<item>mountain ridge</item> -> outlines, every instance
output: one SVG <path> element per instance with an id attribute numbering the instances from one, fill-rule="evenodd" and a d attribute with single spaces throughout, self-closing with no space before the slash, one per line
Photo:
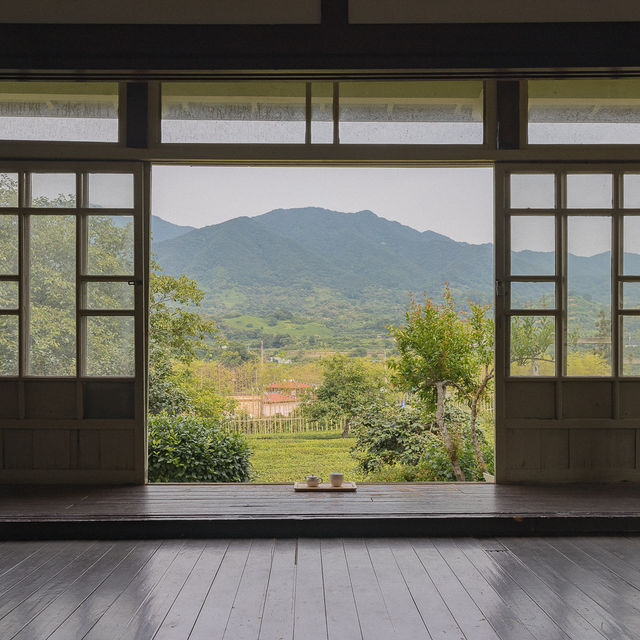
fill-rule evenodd
<path id="1" fill-rule="evenodd" d="M 354 307 L 360 312 L 396 318 L 406 306 L 410 292 L 426 292 L 438 300 L 446 282 L 459 301 L 493 302 L 493 245 L 464 243 L 430 230 L 423 231 L 383 218 L 368 210 L 346 213 L 318 207 L 303 207 L 291 209 L 276 209 L 254 216 L 242 216 L 209 226 L 192 229 L 153 244 L 159 262 L 169 275 L 185 274 L 196 279 L 205 292 L 204 308 L 214 314 L 245 313 L 263 314 L 276 307 L 302 312 L 311 317 L 326 315 L 334 318 Z M 570 287 L 604 305 L 610 300 L 609 255 L 604 253 L 593 257 L 569 256 Z M 523 251 L 512 254 L 513 272 L 531 275 L 551 273 L 554 267 L 554 253 Z M 541 297 L 545 289 L 532 282 L 526 295 Z M 640 255 L 631 254 L 624 259 L 636 269 L 640 274 Z M 524 306 L 526 300 L 514 301 Z"/>

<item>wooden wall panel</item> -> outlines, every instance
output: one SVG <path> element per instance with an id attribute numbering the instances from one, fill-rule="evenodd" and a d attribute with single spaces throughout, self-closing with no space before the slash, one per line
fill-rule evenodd
<path id="1" fill-rule="evenodd" d="M 540 470 L 565 470 L 569 469 L 569 461 L 570 457 L 569 450 L 569 429 L 540 429 Z"/>
<path id="2" fill-rule="evenodd" d="M 555 417 L 555 383 L 550 381 L 513 381 L 505 384 L 506 418 L 551 419 Z"/>
<path id="3" fill-rule="evenodd" d="M 77 415 L 77 384 L 75 380 L 68 381 L 24 381 L 25 395 L 25 417 L 33 419 L 75 419 Z"/>
<path id="4" fill-rule="evenodd" d="M 135 419 L 135 382 L 109 381 L 84 382 L 84 417 L 90 419 Z"/>
<path id="5" fill-rule="evenodd" d="M 101 468 L 104 470 L 134 470 L 134 431 L 130 430 L 117 429 L 100 431 Z"/>
<path id="6" fill-rule="evenodd" d="M 627 429 L 572 429 L 570 436 L 570 463 L 572 469 L 621 470 L 635 469 L 636 457 L 636 435 L 635 430 Z"/>
<path id="7" fill-rule="evenodd" d="M 34 460 L 33 449 L 33 438 L 34 434 L 32 430 L 24 429 L 6 429 L 3 434 L 3 453 L 4 469 L 11 470 L 15 469 L 17 470 L 32 469 Z"/>
<path id="8" fill-rule="evenodd" d="M 620 416 L 623 418 L 637 418 L 640 414 L 640 382 L 634 381 L 623 381 L 619 383 L 620 395 Z"/>
<path id="9" fill-rule="evenodd" d="M 42 429 L 33 431 L 33 468 L 38 469 L 69 469 L 72 465 L 71 438 L 75 432 L 67 429 Z"/>
<path id="10" fill-rule="evenodd" d="M 0 419 L 17 419 L 19 416 L 19 384 L 17 381 L 3 380 L 0 383 Z"/>
<path id="11" fill-rule="evenodd" d="M 81 430 L 78 435 L 78 460 L 77 467 L 82 470 L 101 469 L 101 460 L 100 451 L 101 437 L 100 432 L 96 430 Z"/>
<path id="12" fill-rule="evenodd" d="M 562 382 L 562 394 L 563 418 L 613 418 L 613 382 L 607 381 L 581 381 L 570 380 Z"/>
<path id="13" fill-rule="evenodd" d="M 507 463 L 508 469 L 529 470 L 538 470 L 540 467 L 540 434 L 538 429 L 509 429 L 507 433 Z"/>

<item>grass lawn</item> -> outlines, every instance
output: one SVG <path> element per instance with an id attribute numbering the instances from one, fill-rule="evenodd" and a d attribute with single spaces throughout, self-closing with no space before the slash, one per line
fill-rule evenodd
<path id="1" fill-rule="evenodd" d="M 285 434 L 248 435 L 247 440 L 253 452 L 251 459 L 256 476 L 253 482 L 284 482 L 303 481 L 306 475 L 316 474 L 328 481 L 329 472 L 344 472 L 346 480 L 363 480 L 362 474 L 356 471 L 356 460 L 349 454 L 354 442 L 354 437 L 341 438 L 341 431 L 323 431 Z"/>

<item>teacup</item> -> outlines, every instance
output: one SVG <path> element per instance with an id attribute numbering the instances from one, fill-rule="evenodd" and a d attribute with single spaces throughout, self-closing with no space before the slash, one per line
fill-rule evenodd
<path id="1" fill-rule="evenodd" d="M 330 473 L 330 483 L 332 487 L 338 487 L 342 486 L 344 479 L 344 473 L 334 472 L 335 473 Z"/>
<path id="2" fill-rule="evenodd" d="M 305 476 L 306 483 L 308 487 L 315 487 L 319 486 L 320 482 L 321 484 L 323 479 L 315 475 Z"/>

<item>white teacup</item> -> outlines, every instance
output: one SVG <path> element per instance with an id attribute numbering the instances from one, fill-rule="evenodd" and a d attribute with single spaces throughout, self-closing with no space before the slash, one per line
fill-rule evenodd
<path id="1" fill-rule="evenodd" d="M 341 487 L 344 481 L 344 473 L 341 473 L 335 472 L 330 474 L 330 483 L 332 487 Z"/>
<path id="2" fill-rule="evenodd" d="M 306 483 L 308 487 L 317 487 L 322 482 L 322 478 L 319 477 L 315 475 L 305 476 Z"/>

